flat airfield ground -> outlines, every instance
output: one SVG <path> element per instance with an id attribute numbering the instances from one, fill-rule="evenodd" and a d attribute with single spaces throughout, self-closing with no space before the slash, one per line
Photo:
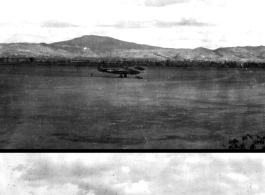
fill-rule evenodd
<path id="1" fill-rule="evenodd" d="M 253 134 L 264 135 L 265 117 L 265 82 L 264 71 L 256 70 L 245 71 L 234 69 L 205 69 L 154 67 L 148 67 L 141 75 L 144 79 L 137 79 L 133 76 L 126 78 L 121 78 L 117 75 L 99 72 L 92 67 L 56 66 L 0 65 L 0 148 L 25 149 L 161 149 L 226 149 L 222 144 L 227 145 L 229 138 L 238 138 L 248 133 Z"/>

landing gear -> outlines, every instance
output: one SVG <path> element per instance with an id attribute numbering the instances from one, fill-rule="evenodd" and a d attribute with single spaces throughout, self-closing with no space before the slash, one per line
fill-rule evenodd
<path id="1" fill-rule="evenodd" d="M 125 77 L 123 78 L 127 78 L 127 74 L 120 74 L 120 76 L 118 77 L 122 78 Z"/>

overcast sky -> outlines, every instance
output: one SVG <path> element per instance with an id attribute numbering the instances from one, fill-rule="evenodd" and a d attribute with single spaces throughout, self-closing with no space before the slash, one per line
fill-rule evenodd
<path id="1" fill-rule="evenodd" d="M 1 0 L 0 25 L 0 42 L 4 43 L 11 42 L 44 42 L 48 43 L 70 39 L 89 34 L 107 36 L 133 42 L 165 47 L 178 48 L 193 48 L 200 47 L 213 48 L 229 46 L 254 46 L 265 45 L 264 9 L 265 5 L 265 0 L 153 0 L 64 0 Z"/>
<path id="2" fill-rule="evenodd" d="M 76 154 L 33 154 L 0 154 L 0 194 L 11 195 L 162 195 L 265 195 L 265 156 L 261 154 L 168 154 Z"/>

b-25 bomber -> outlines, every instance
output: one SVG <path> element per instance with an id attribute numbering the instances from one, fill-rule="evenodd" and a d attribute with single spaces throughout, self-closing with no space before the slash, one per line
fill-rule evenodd
<path id="1" fill-rule="evenodd" d="M 103 67 L 103 65 L 98 65 L 98 67 L 97 67 L 99 72 L 103 72 L 115 74 L 119 74 L 121 79 L 123 76 L 124 78 L 128 76 L 126 75 L 136 75 L 141 73 L 141 71 L 146 70 L 142 67 L 138 66 L 131 67 L 125 66 L 122 68 L 111 68 Z M 136 78 L 140 79 L 143 77 L 137 76 L 136 77 Z"/>

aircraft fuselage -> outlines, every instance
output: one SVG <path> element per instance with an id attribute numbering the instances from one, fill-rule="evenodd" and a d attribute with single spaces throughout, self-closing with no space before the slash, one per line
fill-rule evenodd
<path id="1" fill-rule="evenodd" d="M 127 68 L 103 68 L 103 66 L 99 66 L 98 69 L 98 71 L 103 72 L 115 74 L 120 74 L 120 76 L 121 78 L 123 74 L 125 78 L 126 77 L 128 76 L 126 75 L 136 75 L 141 73 L 142 72 L 131 67 Z"/>

